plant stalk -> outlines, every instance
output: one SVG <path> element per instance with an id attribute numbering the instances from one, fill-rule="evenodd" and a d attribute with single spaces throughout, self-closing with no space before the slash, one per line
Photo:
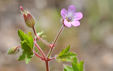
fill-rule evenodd
<path id="1" fill-rule="evenodd" d="M 55 39 L 54 40 L 54 41 L 48 54 L 47 58 L 49 58 L 52 52 L 56 42 L 57 42 L 58 39 L 64 28 L 64 25 L 62 25 Z"/>
<path id="2" fill-rule="evenodd" d="M 43 60 L 45 59 L 42 57 L 33 50 L 33 52 L 35 55 Z"/>
<path id="3" fill-rule="evenodd" d="M 46 59 L 46 57 L 44 53 L 40 47 L 36 42 L 34 39 L 34 43 L 37 48 L 38 48 L 42 55 L 43 55 L 44 59 Z"/>
<path id="4" fill-rule="evenodd" d="M 46 71 L 50 71 L 49 70 L 48 60 L 44 61 L 46 62 Z"/>
<path id="5" fill-rule="evenodd" d="M 54 46 L 58 39 L 64 28 L 64 25 L 62 25 L 57 35 L 54 40 L 52 48 L 53 46 L 54 48 Z"/>

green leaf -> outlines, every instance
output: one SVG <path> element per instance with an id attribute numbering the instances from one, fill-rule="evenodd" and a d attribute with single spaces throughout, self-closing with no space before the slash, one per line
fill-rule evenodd
<path id="1" fill-rule="evenodd" d="M 81 63 L 77 63 L 77 65 L 79 69 L 79 71 L 83 71 L 83 67 L 84 61 L 79 62 Z"/>
<path id="2" fill-rule="evenodd" d="M 64 67 L 64 71 L 68 71 L 65 69 Z"/>
<path id="3" fill-rule="evenodd" d="M 72 52 L 69 52 L 70 47 L 69 45 L 66 49 L 62 49 L 62 50 L 57 57 L 57 61 L 60 61 L 58 62 L 63 61 L 68 61 L 68 62 L 72 61 L 73 58 L 76 57 L 76 54 Z"/>
<path id="4" fill-rule="evenodd" d="M 73 61 L 72 63 L 72 67 L 74 71 L 79 71 L 78 67 L 77 66 Z"/>
<path id="5" fill-rule="evenodd" d="M 67 52 L 69 53 L 65 53 L 64 55 L 59 56 L 59 58 L 64 58 L 71 57 L 75 57 L 76 55 L 76 54 L 72 52 Z"/>
<path id="6" fill-rule="evenodd" d="M 76 60 L 76 61 L 71 62 L 72 66 L 72 67 L 66 65 L 62 65 L 64 66 L 64 71 L 83 71 L 83 65 L 84 61 L 81 61 L 79 64 L 77 61 L 76 59 L 78 58 L 74 58 L 73 60 Z"/>
<path id="7" fill-rule="evenodd" d="M 76 56 L 74 59 L 73 57 L 73 62 L 76 64 L 78 61 Z"/>
<path id="8" fill-rule="evenodd" d="M 28 32 L 28 36 L 32 36 L 32 32 Z"/>
<path id="9" fill-rule="evenodd" d="M 28 46 L 26 41 L 25 40 L 21 42 L 21 46 L 23 50 L 22 56 L 21 54 L 20 57 L 17 59 L 20 61 L 25 59 L 26 64 L 30 63 L 29 62 L 32 58 L 33 54 L 32 49 Z"/>
<path id="10" fill-rule="evenodd" d="M 19 30 L 18 31 L 18 36 L 20 37 L 21 41 L 27 40 L 26 41 L 28 46 L 32 49 L 33 49 L 33 40 L 32 36 L 30 36 L 24 33 L 23 31 Z"/>
<path id="11" fill-rule="evenodd" d="M 20 37 L 21 41 L 21 47 L 23 51 L 19 58 L 18 59 L 19 61 L 24 60 L 25 60 L 26 64 L 28 64 L 30 60 L 31 60 L 33 56 L 33 51 L 32 53 L 33 47 L 34 43 L 33 45 L 33 39 L 29 31 L 28 35 L 23 32 L 24 31 L 18 30 L 18 36 Z"/>
<path id="12" fill-rule="evenodd" d="M 25 58 L 25 52 L 23 50 L 23 52 L 18 59 L 18 61 L 24 60 Z"/>
<path id="13" fill-rule="evenodd" d="M 79 71 L 79 64 L 76 56 L 74 59 L 73 57 L 72 67 L 74 71 Z"/>
<path id="14" fill-rule="evenodd" d="M 79 64 L 77 58 L 78 57 L 74 58 L 73 57 L 73 62 L 76 68 L 77 67 L 76 69 L 79 71 L 83 71 L 83 67 L 84 61 L 81 61 Z"/>
<path id="15" fill-rule="evenodd" d="M 72 52 L 67 52 L 69 53 L 65 53 L 65 54 L 58 57 L 56 58 L 59 59 L 61 61 L 68 61 L 68 62 L 72 61 L 72 58 L 76 57 L 76 54 Z"/>
<path id="16" fill-rule="evenodd" d="M 63 55 L 69 51 L 70 49 L 70 44 L 66 49 L 62 49 L 62 50 L 59 54 L 59 56 Z"/>
<path id="17" fill-rule="evenodd" d="M 70 48 L 70 46 L 66 47 L 68 48 L 62 49 L 62 51 L 57 55 L 56 60 L 57 58 L 57 61 L 61 62 L 59 61 L 64 61 L 71 62 L 72 66 L 72 67 L 65 65 L 64 66 L 64 71 L 83 71 L 83 63 L 85 62 L 81 61 L 82 62 L 78 63 L 77 55 L 75 53 L 71 52 L 69 52 Z"/>
<path id="18" fill-rule="evenodd" d="M 64 66 L 65 71 L 73 71 L 72 67 L 65 65 Z"/>

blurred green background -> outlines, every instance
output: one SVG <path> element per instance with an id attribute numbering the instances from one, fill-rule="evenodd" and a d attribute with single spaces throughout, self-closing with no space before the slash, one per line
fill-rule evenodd
<path id="1" fill-rule="evenodd" d="M 26 34 L 28 31 L 32 31 L 32 29 L 28 28 L 25 24 L 24 22 L 20 11 L 21 11 L 19 7 L 22 6 L 26 9 L 30 11 L 35 18 L 36 22 L 35 29 L 36 27 L 37 32 L 44 31 L 44 34 L 48 37 L 44 38 L 50 43 L 52 43 L 54 39 L 62 24 L 60 22 L 61 17 L 60 12 L 62 8 L 66 8 L 67 9 L 69 5 L 75 5 L 77 13 L 78 12 L 82 12 L 84 16 L 80 21 L 81 25 L 78 27 L 65 28 L 60 37 L 57 43 L 58 44 L 54 50 L 52 56 L 54 56 L 60 52 L 62 48 L 66 48 L 69 44 L 71 47 L 71 51 L 75 51 L 78 55 L 78 59 L 81 61 L 82 60 L 86 61 L 84 65 L 85 71 L 113 71 L 113 0 L 0 0 L 0 71 L 45 71 L 45 62 L 36 57 L 33 58 L 30 63 L 26 65 L 24 61 L 19 61 L 15 60 L 20 56 L 21 52 L 15 55 L 6 55 L 8 48 L 18 45 L 20 42 L 20 40 L 17 33 L 17 29 L 23 30 Z M 54 61 L 49 62 L 51 71 L 62 71 L 62 62 L 60 63 L 54 60 Z M 49 50 L 49 47 L 46 47 L 44 44 L 40 43 L 39 44 L 42 48 L 44 51 L 46 55 Z M 69 65 L 71 64 L 67 63 L 65 63 Z"/>

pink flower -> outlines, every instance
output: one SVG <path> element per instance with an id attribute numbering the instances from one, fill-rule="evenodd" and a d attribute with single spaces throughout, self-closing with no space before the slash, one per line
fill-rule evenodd
<path id="1" fill-rule="evenodd" d="M 80 20 L 83 16 L 84 15 L 80 12 L 76 12 L 75 14 L 76 9 L 74 5 L 70 5 L 68 8 L 68 12 L 67 10 L 63 8 L 61 11 L 61 15 L 63 18 L 63 22 L 64 26 L 69 27 L 73 26 L 76 27 L 80 25 L 80 22 L 77 20 Z"/>

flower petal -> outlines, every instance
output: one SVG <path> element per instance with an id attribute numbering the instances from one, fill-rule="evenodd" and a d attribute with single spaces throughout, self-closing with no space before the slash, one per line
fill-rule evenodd
<path id="1" fill-rule="evenodd" d="M 79 26 L 80 24 L 80 22 L 78 21 L 74 21 L 69 23 L 75 27 Z"/>
<path id="2" fill-rule="evenodd" d="M 76 12 L 78 13 L 74 13 L 74 19 L 72 20 L 77 20 L 75 21 L 82 19 L 83 15 L 81 12 Z"/>
<path id="3" fill-rule="evenodd" d="M 70 27 L 71 27 L 70 21 L 69 23 L 65 18 L 64 23 L 64 25 L 69 28 Z"/>
<path id="4" fill-rule="evenodd" d="M 61 16 L 65 19 L 68 13 L 66 9 L 62 9 L 61 12 Z"/>
<path id="5" fill-rule="evenodd" d="M 74 5 L 70 5 L 68 8 L 68 13 L 71 13 L 73 15 L 75 13 L 76 9 Z"/>

